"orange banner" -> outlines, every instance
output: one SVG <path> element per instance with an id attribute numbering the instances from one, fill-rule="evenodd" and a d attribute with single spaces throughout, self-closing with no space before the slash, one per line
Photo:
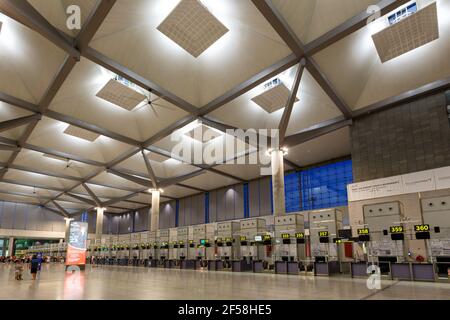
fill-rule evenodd
<path id="1" fill-rule="evenodd" d="M 68 245 L 66 261 L 66 265 L 85 265 L 86 263 L 86 249 L 82 249 L 76 248 L 70 245 Z"/>

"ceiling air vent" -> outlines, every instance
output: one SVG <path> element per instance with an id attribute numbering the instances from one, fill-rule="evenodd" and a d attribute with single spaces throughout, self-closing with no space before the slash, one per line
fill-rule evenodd
<path id="1" fill-rule="evenodd" d="M 98 97 L 116 105 L 130 111 L 136 107 L 146 99 L 146 96 L 137 91 L 139 90 L 137 86 L 126 79 L 117 75 L 115 78 L 108 81 L 108 83 L 95 95 Z"/>
<path id="2" fill-rule="evenodd" d="M 268 113 L 272 113 L 276 111 L 285 107 L 288 101 L 289 97 L 291 91 L 284 85 L 280 79 L 277 78 L 265 84 L 264 87 L 265 91 L 261 94 L 251 99 Z M 300 101 L 296 97 L 295 102 Z"/>
<path id="3" fill-rule="evenodd" d="M 416 12 L 417 8 L 411 5 L 403 9 L 388 17 L 390 23 L 392 23 L 389 27 L 377 33 L 372 36 L 374 43 L 380 58 L 383 63 L 402 55 L 439 38 L 438 20 L 436 2 Z"/>
<path id="4" fill-rule="evenodd" d="M 64 133 L 81 139 L 91 142 L 95 141 L 100 135 L 96 133 L 87 130 L 71 125 L 70 125 L 65 129 Z"/>
<path id="5" fill-rule="evenodd" d="M 157 28 L 161 32 L 180 46 L 189 53 L 196 58 L 229 31 L 215 16 L 211 14 L 207 8 L 198 0 L 182 0 Z"/>

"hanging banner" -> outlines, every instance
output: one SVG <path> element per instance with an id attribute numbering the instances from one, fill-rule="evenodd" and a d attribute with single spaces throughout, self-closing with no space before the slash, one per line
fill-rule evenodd
<path id="1" fill-rule="evenodd" d="M 88 229 L 88 224 L 84 222 L 71 221 L 69 229 L 69 234 L 67 250 L 66 263 L 67 266 L 75 266 L 85 265 L 86 261 L 86 256 Z"/>
<path id="2" fill-rule="evenodd" d="M 348 199 L 350 202 L 385 197 L 414 193 L 439 190 L 443 189 L 450 188 L 450 166 L 436 169 L 396 176 L 350 184 L 347 187 L 348 195 Z"/>

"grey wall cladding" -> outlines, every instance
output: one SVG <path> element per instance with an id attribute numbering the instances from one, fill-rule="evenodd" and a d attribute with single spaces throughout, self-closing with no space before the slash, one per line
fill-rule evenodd
<path id="1" fill-rule="evenodd" d="M 352 150 L 353 172 L 355 182 L 369 180 L 436 168 L 450 165 L 450 128 L 447 114 L 445 94 L 444 92 L 426 97 L 370 115 L 355 120 L 352 129 Z"/>

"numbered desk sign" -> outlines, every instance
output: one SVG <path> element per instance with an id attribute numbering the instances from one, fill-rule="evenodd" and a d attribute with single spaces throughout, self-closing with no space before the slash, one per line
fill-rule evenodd
<path id="1" fill-rule="evenodd" d="M 282 235 L 281 233 L 281 238 L 284 239 L 290 239 L 290 234 L 284 233 Z"/>
<path id="2" fill-rule="evenodd" d="M 329 236 L 329 232 L 327 231 L 319 231 L 318 233 L 319 237 L 327 237 Z"/>
<path id="3" fill-rule="evenodd" d="M 360 229 L 357 229 L 358 235 L 368 235 L 370 233 L 368 228 L 364 228 Z"/>
<path id="4" fill-rule="evenodd" d="M 298 239 L 304 239 L 305 237 L 304 233 L 300 232 L 296 233 L 295 232 L 295 237 Z"/>
<path id="5" fill-rule="evenodd" d="M 414 228 L 416 232 L 429 232 L 430 230 L 430 226 L 427 224 L 423 224 L 425 225 L 415 225 Z"/>
<path id="6" fill-rule="evenodd" d="M 391 226 L 390 229 L 390 233 L 393 234 L 399 234 L 404 232 L 404 230 L 403 226 Z"/>
<path id="7" fill-rule="evenodd" d="M 245 236 L 240 236 L 240 241 L 246 241 L 247 239 L 247 237 Z"/>

